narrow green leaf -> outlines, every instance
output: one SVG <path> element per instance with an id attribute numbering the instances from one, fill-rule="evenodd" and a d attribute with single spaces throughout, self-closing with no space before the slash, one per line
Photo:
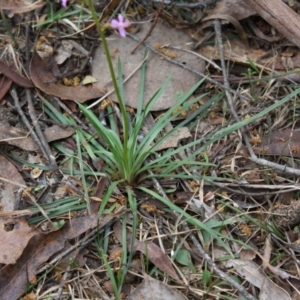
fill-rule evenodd
<path id="1" fill-rule="evenodd" d="M 182 265 L 189 267 L 192 265 L 192 261 L 190 252 L 188 250 L 184 249 L 181 249 L 177 251 L 176 255 L 175 260 Z"/>
<path id="2" fill-rule="evenodd" d="M 203 275 L 202 279 L 205 286 L 209 286 L 208 285 L 211 279 L 211 272 L 209 270 L 205 269 L 203 272 L 202 277 Z"/>
<path id="3" fill-rule="evenodd" d="M 147 188 L 143 187 L 138 188 L 150 195 L 164 203 L 164 204 L 172 210 L 176 211 L 176 212 L 184 217 L 186 222 L 187 222 L 193 225 L 202 230 L 206 231 L 227 250 L 233 258 L 233 256 L 231 250 L 226 243 L 225 244 L 221 238 L 223 236 L 218 232 L 214 230 L 209 227 L 204 223 L 188 214 L 186 211 L 182 210 L 182 209 L 160 195 Z"/>

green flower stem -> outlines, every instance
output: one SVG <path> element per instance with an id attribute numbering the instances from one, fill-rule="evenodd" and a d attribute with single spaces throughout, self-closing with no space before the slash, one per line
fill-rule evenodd
<path id="1" fill-rule="evenodd" d="M 124 148 L 123 157 L 125 163 L 127 160 L 127 147 L 129 131 L 129 121 L 126 112 L 125 106 L 121 96 L 120 93 L 115 74 L 109 50 L 105 36 L 104 31 L 106 27 L 101 25 L 97 16 L 92 0 L 87 0 L 88 2 L 89 8 L 92 14 L 97 30 L 100 35 L 102 41 L 106 56 L 113 84 L 118 101 L 123 119 L 123 129 L 124 137 L 123 146 Z"/>

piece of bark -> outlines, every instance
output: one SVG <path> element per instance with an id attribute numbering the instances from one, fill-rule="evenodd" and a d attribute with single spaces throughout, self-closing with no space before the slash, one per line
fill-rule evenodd
<path id="1" fill-rule="evenodd" d="M 300 16 L 283 2 L 282 0 L 267 0 L 269 1 L 261 0 L 244 0 L 245 4 L 246 3 L 260 15 L 264 20 L 270 24 L 286 37 L 290 41 L 299 47 L 300 47 Z"/>

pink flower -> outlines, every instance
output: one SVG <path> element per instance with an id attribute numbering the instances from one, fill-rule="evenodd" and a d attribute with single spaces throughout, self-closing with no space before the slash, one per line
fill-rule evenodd
<path id="1" fill-rule="evenodd" d="M 63 7 L 67 7 L 67 1 L 69 0 L 61 0 L 61 4 Z"/>
<path id="2" fill-rule="evenodd" d="M 131 24 L 128 20 L 124 20 L 124 18 L 120 13 L 118 16 L 118 20 L 114 19 L 111 22 L 111 27 L 115 29 L 118 29 L 119 31 L 120 36 L 124 38 L 126 37 L 126 33 L 125 28 L 129 27 Z"/>

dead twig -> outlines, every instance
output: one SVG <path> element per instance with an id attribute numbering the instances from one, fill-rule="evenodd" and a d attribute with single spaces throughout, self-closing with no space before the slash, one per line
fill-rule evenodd
<path id="1" fill-rule="evenodd" d="M 140 46 L 151 34 L 158 21 L 158 18 L 163 8 L 164 2 L 164 0 L 162 0 L 161 4 L 158 10 L 157 11 L 156 16 L 151 26 L 151 27 L 143 39 L 141 40 L 140 41 L 131 52 L 132 55 Z"/>
<path id="2" fill-rule="evenodd" d="M 31 91 L 30 89 L 26 89 L 26 97 L 28 105 L 28 108 L 29 114 L 35 128 L 36 133 L 39 140 L 40 141 L 39 146 L 44 150 L 43 153 L 46 153 L 46 158 L 48 162 L 53 175 L 53 177 L 56 183 L 60 181 L 60 179 L 58 175 L 58 168 L 54 155 L 53 155 L 49 145 L 40 127 L 34 108 Z"/>
<path id="3" fill-rule="evenodd" d="M 66 269 L 59 285 L 59 288 L 54 299 L 55 300 L 60 300 L 61 298 L 62 293 L 64 288 L 65 283 L 71 269 L 71 267 L 72 266 L 68 265 L 67 269 Z"/>
<path id="4" fill-rule="evenodd" d="M 173 5 L 177 7 L 188 8 L 201 8 L 212 5 L 217 4 L 215 3 L 219 0 L 200 0 L 196 3 L 185 3 L 177 2 L 170 0 L 165 0 L 165 5 Z M 160 3 L 163 1 L 159 0 L 150 0 L 154 3 Z"/>
<path id="5" fill-rule="evenodd" d="M 50 169 L 51 169 L 53 176 L 55 182 L 59 182 L 60 179 L 58 175 L 58 167 L 54 156 L 53 155 L 49 145 L 40 127 L 35 111 L 32 99 L 32 95 L 31 90 L 27 88 L 25 92 L 26 94 L 26 99 L 28 104 L 28 108 L 29 114 L 34 126 L 36 135 L 35 136 L 35 140 L 39 146 L 46 160 L 48 161 Z M 29 24 L 26 27 L 26 63 L 27 71 L 29 70 L 30 58 L 29 35 L 29 31 L 30 29 Z M 18 101 L 18 97 L 17 99 L 16 94 L 15 92 L 15 98 L 16 96 L 15 102 Z M 18 111 L 19 112 L 20 110 L 20 106 Z"/>
<path id="6" fill-rule="evenodd" d="M 219 48 L 221 64 L 222 70 L 225 89 L 225 91 L 228 103 L 231 110 L 231 112 L 236 122 L 239 122 L 240 120 L 237 114 L 233 104 L 233 100 L 230 93 L 229 92 L 230 87 L 228 79 L 228 74 L 226 68 L 224 54 L 224 50 L 221 33 L 221 24 L 219 19 L 214 20 L 215 35 L 216 34 L 217 41 Z"/>
<path id="7" fill-rule="evenodd" d="M 33 129 L 22 109 L 20 105 L 19 99 L 15 87 L 12 87 L 11 91 L 10 89 L 10 93 L 12 97 L 14 100 L 14 106 L 20 116 L 22 120 L 22 121 L 26 127 L 31 133 L 31 135 L 34 140 L 38 145 L 41 150 L 44 157 L 47 158 L 47 154 L 43 148 L 39 139 L 37 135 Z"/>
<path id="8" fill-rule="evenodd" d="M 251 145 L 247 135 L 246 136 L 245 132 L 243 128 L 241 130 L 243 138 L 250 155 L 249 159 L 255 163 L 265 167 L 272 168 L 287 174 L 293 175 L 300 176 L 300 170 L 295 168 L 289 167 L 282 165 L 263 159 L 258 158 L 254 152 Z M 228 78 L 225 65 L 224 52 L 221 34 L 220 20 L 215 20 L 215 31 L 220 51 L 220 56 L 221 64 L 223 72 L 224 84 L 226 94 L 229 106 L 232 114 L 237 123 L 240 120 L 237 114 L 231 97 Z M 235 95 L 239 95 L 236 92 Z"/>

